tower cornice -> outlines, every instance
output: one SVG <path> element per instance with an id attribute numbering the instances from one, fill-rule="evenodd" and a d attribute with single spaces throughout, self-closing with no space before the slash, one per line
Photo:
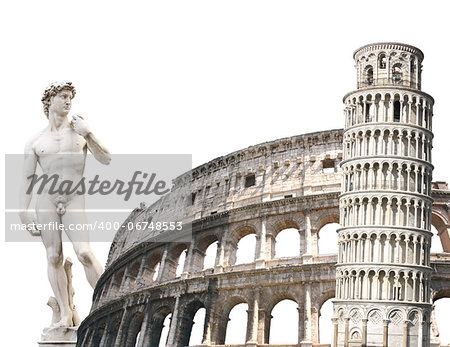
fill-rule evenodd
<path id="1" fill-rule="evenodd" d="M 424 56 L 423 52 L 421 50 L 414 46 L 407 44 L 396 42 L 379 42 L 375 43 L 369 44 L 362 46 L 354 51 L 353 55 L 353 59 L 357 59 L 361 55 L 368 52 L 372 51 L 381 50 L 396 50 L 400 49 L 416 55 L 418 56 L 420 60 L 423 60 Z"/>

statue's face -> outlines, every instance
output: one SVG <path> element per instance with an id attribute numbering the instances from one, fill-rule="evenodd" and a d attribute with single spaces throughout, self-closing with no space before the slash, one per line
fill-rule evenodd
<path id="1" fill-rule="evenodd" d="M 52 97 L 51 96 L 49 111 L 57 114 L 61 116 L 66 116 L 69 112 L 71 107 L 72 101 L 72 92 L 68 90 L 62 90 L 56 95 Z"/>

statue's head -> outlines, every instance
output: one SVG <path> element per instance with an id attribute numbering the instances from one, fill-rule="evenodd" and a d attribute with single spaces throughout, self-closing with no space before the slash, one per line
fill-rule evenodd
<path id="1" fill-rule="evenodd" d="M 76 92 L 75 87 L 71 84 L 73 83 L 68 81 L 65 81 L 61 82 L 54 82 L 49 85 L 45 90 L 41 99 L 44 108 L 44 112 L 46 115 L 48 119 L 49 115 L 49 109 L 51 102 L 51 98 L 56 95 L 60 92 L 64 90 L 67 90 L 71 92 L 72 96 L 72 98 L 75 96 Z"/>

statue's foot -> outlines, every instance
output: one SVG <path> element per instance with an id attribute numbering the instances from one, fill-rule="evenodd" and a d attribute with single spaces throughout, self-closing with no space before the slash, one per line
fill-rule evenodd
<path id="1" fill-rule="evenodd" d="M 69 315 L 62 315 L 60 320 L 51 326 L 56 328 L 63 327 L 72 327 L 73 325 L 73 319 L 72 314 L 67 314 Z"/>

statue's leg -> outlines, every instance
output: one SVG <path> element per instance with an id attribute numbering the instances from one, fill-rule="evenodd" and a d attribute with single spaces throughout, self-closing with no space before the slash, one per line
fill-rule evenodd
<path id="1" fill-rule="evenodd" d="M 103 272 L 103 268 L 93 254 L 89 242 L 89 231 L 87 227 L 72 228 L 75 229 L 81 229 L 79 230 L 69 230 L 68 225 L 76 226 L 77 225 L 82 226 L 82 225 L 86 226 L 88 222 L 84 210 L 84 196 L 75 196 L 66 207 L 66 212 L 62 217 L 62 221 L 66 228 L 66 233 L 73 244 L 74 250 L 78 258 L 83 265 L 87 279 L 93 289 L 98 279 Z"/>
<path id="2" fill-rule="evenodd" d="M 63 266 L 63 257 L 61 237 L 61 231 L 57 228 L 60 223 L 60 219 L 55 207 L 46 197 L 40 197 L 37 202 L 37 206 L 36 210 L 38 223 L 42 225 L 41 238 L 46 249 L 48 266 L 47 270 L 49 281 L 59 306 L 61 316 L 60 321 L 55 324 L 55 326 L 72 326 L 72 312 L 69 306 L 67 287 L 67 278 Z"/>

